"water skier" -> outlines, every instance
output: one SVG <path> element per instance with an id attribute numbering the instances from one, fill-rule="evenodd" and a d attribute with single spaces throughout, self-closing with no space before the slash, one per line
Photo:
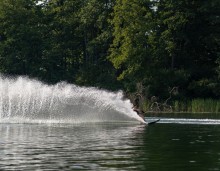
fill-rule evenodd
<path id="1" fill-rule="evenodd" d="M 138 115 L 144 120 L 144 111 L 140 109 L 135 106 L 133 108 L 133 112 L 134 110 L 137 114 Z"/>

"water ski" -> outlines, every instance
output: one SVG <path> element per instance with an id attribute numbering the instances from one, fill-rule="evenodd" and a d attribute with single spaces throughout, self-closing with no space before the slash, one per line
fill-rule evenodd
<path id="1" fill-rule="evenodd" d="M 144 113 L 145 115 L 144 111 L 140 110 L 142 109 L 137 108 L 137 106 L 134 106 L 133 108 L 133 112 L 134 110 L 137 114 L 138 115 L 145 121 L 147 125 L 155 124 L 156 123 L 160 121 L 160 119 L 155 120 L 155 121 L 148 122 L 143 118 L 145 118 Z"/>
<path id="2" fill-rule="evenodd" d="M 146 122 L 147 125 L 151 125 L 156 123 L 160 121 L 160 119 L 157 119 L 157 120 L 149 122 Z"/>

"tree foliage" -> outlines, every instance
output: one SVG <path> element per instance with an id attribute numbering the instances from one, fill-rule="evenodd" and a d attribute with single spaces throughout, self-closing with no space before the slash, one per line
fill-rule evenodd
<path id="1" fill-rule="evenodd" d="M 162 1 L 125 1 L 122 0 L 117 2 L 114 8 L 114 18 L 112 22 L 114 26 L 114 40 L 111 49 L 110 59 L 114 65 L 120 72 L 119 79 L 127 79 L 132 78 L 135 82 L 140 82 L 147 88 L 147 95 L 152 96 L 152 95 L 165 96 L 168 89 L 173 87 L 178 86 L 183 94 L 189 97 L 219 97 L 219 78 L 217 78 L 219 51 L 219 21 L 219 2 L 214 0 L 210 1 L 174 1 L 170 0 Z"/>
<path id="2" fill-rule="evenodd" d="M 42 1 L 30 0 L 0 0 L 0 72 L 11 75 L 28 75 L 50 83 L 55 83 L 62 80 L 81 85 L 94 86 L 114 90 L 121 88 L 129 93 L 134 92 L 140 93 L 146 97 L 157 96 L 166 99 L 169 95 L 169 90 L 173 87 L 179 87 L 179 98 L 187 97 L 220 98 L 220 41 L 219 37 L 220 23 L 220 2 L 216 0 L 205 1 L 191 0 L 132 0 L 85 0 L 81 1 L 75 0 L 46 0 Z"/>

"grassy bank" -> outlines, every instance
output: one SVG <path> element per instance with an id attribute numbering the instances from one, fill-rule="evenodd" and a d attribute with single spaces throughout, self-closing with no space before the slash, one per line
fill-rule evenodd
<path id="1" fill-rule="evenodd" d="M 197 113 L 220 113 L 220 100 L 210 99 L 191 99 L 193 100 L 181 101 L 173 101 L 173 102 L 169 104 L 159 103 L 155 103 L 153 104 L 149 102 L 151 101 L 145 101 L 142 105 L 142 107 L 144 111 L 155 112 L 178 112 Z"/>
<path id="2" fill-rule="evenodd" d="M 185 102 L 177 101 L 174 102 L 174 106 L 173 108 L 174 112 L 182 112 L 201 113 L 205 112 L 216 113 L 220 113 L 220 100 L 208 99 L 193 99 L 193 100 Z"/>

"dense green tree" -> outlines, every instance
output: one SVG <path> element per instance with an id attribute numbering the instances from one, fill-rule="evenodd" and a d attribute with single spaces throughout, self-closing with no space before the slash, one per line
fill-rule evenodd
<path id="1" fill-rule="evenodd" d="M 114 90 L 121 88 L 129 93 L 133 92 L 139 93 L 148 98 L 154 95 L 164 99 L 169 97 L 169 91 L 174 87 L 178 87 L 180 93 L 178 98 L 210 97 L 215 98 L 220 98 L 220 41 L 219 37 L 220 23 L 220 5 L 218 0 L 203 1 L 193 0 L 181 0 L 177 1 L 169 0 L 90 0 L 47 0 L 41 1 L 37 0 L 0 0 L 0 72 L 12 75 L 27 75 L 38 78 L 50 83 L 54 83 L 62 80 L 81 85 L 94 86 Z"/>
<path id="2" fill-rule="evenodd" d="M 37 77 L 45 81 L 53 83 L 63 80 L 83 85 L 89 85 L 116 89 L 117 83 L 115 75 L 115 71 L 111 64 L 106 58 L 109 46 L 112 39 L 112 28 L 108 21 L 110 19 L 114 4 L 114 1 L 100 0 L 88 0 L 82 1 L 74 0 L 70 1 L 66 0 L 61 0 L 39 1 L 29 0 L 7 1 L 1 0 L 0 6 L 1 10 L 0 15 L 1 24 L 0 28 L 1 42 L 0 41 L 1 72 L 9 74 L 14 74 L 29 75 L 33 77 Z"/>
<path id="3" fill-rule="evenodd" d="M 79 1 L 52 0 L 51 0 L 44 6 L 43 11 L 46 17 L 44 20 L 45 24 L 47 24 L 47 28 L 44 29 L 43 39 L 45 43 L 45 47 L 42 58 L 43 58 L 42 68 L 45 72 L 44 79 L 46 80 L 50 80 L 50 82 L 57 82 L 63 80 L 72 82 L 75 80 L 75 76 L 80 64 L 83 59 L 81 53 L 83 48 L 81 42 L 81 38 L 77 29 L 79 25 L 78 16 L 77 14 L 80 8 L 82 3 Z"/>
<path id="4" fill-rule="evenodd" d="M 40 67 L 41 61 L 42 44 L 41 33 L 42 29 L 40 22 L 42 15 L 41 9 L 36 5 L 34 0 L 1 0 L 0 3 L 0 37 L 1 35 L 0 44 L 0 71 L 4 73 L 11 74 L 34 75 L 38 72 Z"/>
<path id="5" fill-rule="evenodd" d="M 113 19 L 112 22 L 114 29 L 113 33 L 114 39 L 110 50 L 110 54 L 109 58 L 112 62 L 114 66 L 119 72 L 119 80 L 125 80 L 125 84 L 130 90 L 136 82 L 141 82 L 145 78 L 147 73 L 153 65 L 153 61 L 150 52 L 150 42 L 149 38 L 152 33 L 152 24 L 151 22 L 153 18 L 152 13 L 151 5 L 149 0 L 142 1 L 136 0 L 132 1 L 124 0 L 119 0 L 114 7 Z"/>
<path id="6" fill-rule="evenodd" d="M 85 0 L 82 7 L 78 13 L 79 19 L 79 33 L 81 34 L 83 50 L 82 49 L 83 59 L 83 64 L 80 69 L 80 71 L 77 76 L 77 80 L 76 80 L 78 84 L 86 85 L 90 85 L 112 89 L 116 89 L 120 86 L 117 81 L 115 74 L 115 70 L 112 65 L 107 59 L 108 51 L 110 44 L 112 40 L 112 27 L 109 22 L 113 9 L 115 2 L 114 0 Z"/>
<path id="7" fill-rule="evenodd" d="M 219 16 L 219 2 L 214 0 L 210 1 L 174 1 L 170 0 L 164 1 L 127 1 L 117 1 L 114 10 L 112 22 L 114 26 L 114 40 L 112 45 L 110 59 L 114 65 L 120 72 L 119 79 L 124 79 L 126 84 L 141 82 L 147 90 L 149 96 L 156 95 L 166 98 L 169 94 L 169 89 L 175 86 L 179 87 L 184 96 L 193 97 L 219 97 L 219 79 L 217 79 L 217 65 L 219 41 L 219 23 L 217 19 Z"/>
<path id="8" fill-rule="evenodd" d="M 185 77 L 185 83 L 181 85 L 188 93 L 188 96 L 194 96 L 198 97 L 219 95 L 215 90 L 217 85 L 216 74 L 216 61 L 218 56 L 216 48 L 217 48 L 217 31 L 219 27 L 216 22 L 219 15 L 217 8 L 219 7 L 218 2 L 213 0 L 211 1 L 173 1 L 161 1 L 158 5 L 158 12 L 160 23 L 161 29 L 159 41 L 164 43 L 164 47 L 165 53 L 169 59 L 167 64 L 171 63 L 170 64 L 170 68 L 175 71 L 183 71 L 187 77 Z"/>

